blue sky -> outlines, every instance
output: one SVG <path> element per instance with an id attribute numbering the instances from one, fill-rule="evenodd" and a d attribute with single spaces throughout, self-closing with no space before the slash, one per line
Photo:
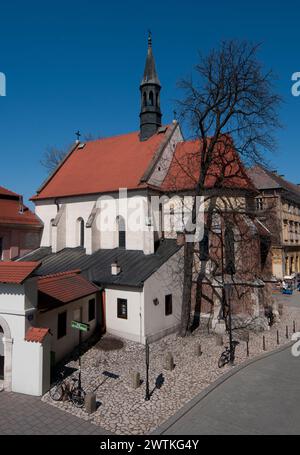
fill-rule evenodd
<path id="1" fill-rule="evenodd" d="M 198 51 L 207 52 L 222 39 L 233 38 L 244 39 L 264 43 L 259 56 L 267 68 L 272 68 L 278 76 L 277 87 L 285 102 L 280 115 L 285 128 L 278 133 L 279 147 L 272 159 L 275 167 L 293 181 L 300 182 L 300 97 L 296 98 L 291 95 L 291 74 L 300 70 L 299 37 L 298 29 L 300 10 L 299 2 L 256 0 L 247 3 L 234 0 L 217 0 L 213 2 L 190 0 L 139 1 L 61 0 L 44 1 L 0 0 L 0 71 L 7 75 L 7 97 L 0 97 L 0 143 L 1 165 L 0 184 L 23 194 L 27 200 L 47 176 L 39 161 L 45 149 L 50 146 L 65 147 L 75 139 L 74 132 L 78 129 L 84 134 L 107 136 L 138 130 L 139 124 L 139 85 L 143 71 L 147 46 L 147 30 L 151 27 L 157 68 L 162 85 L 162 102 L 163 120 L 166 124 L 173 119 L 174 101 L 181 97 L 176 85 L 178 79 L 189 74 L 197 61 Z"/>

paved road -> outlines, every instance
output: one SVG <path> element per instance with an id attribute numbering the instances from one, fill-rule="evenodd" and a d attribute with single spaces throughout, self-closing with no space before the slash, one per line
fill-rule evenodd
<path id="1" fill-rule="evenodd" d="M 97 426 L 84 421 L 76 417 L 66 413 L 54 407 L 41 402 L 40 398 L 19 394 L 4 392 L 0 392 L 0 435 L 18 435 L 22 434 L 31 435 L 68 435 L 66 434 L 74 435 L 78 434 L 83 435 L 102 435 L 109 434 Z"/>
<path id="2" fill-rule="evenodd" d="M 182 416 L 177 412 L 158 432 L 169 435 L 185 435 L 194 434 L 198 435 L 217 434 L 300 434 L 300 357 L 296 358 L 291 355 L 290 348 L 286 349 L 249 365 L 236 373 L 199 401 L 189 410 Z"/>
<path id="3" fill-rule="evenodd" d="M 283 302 L 285 304 L 289 306 L 294 307 L 300 308 L 300 292 L 296 290 L 295 290 L 292 295 L 287 295 L 279 294 L 279 293 L 274 295 L 275 299 L 279 302 Z"/>

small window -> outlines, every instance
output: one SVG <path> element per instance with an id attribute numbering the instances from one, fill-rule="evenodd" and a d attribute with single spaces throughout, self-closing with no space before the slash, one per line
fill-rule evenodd
<path id="1" fill-rule="evenodd" d="M 117 218 L 118 230 L 118 237 L 119 248 L 126 248 L 126 227 L 124 218 L 122 216 L 118 216 Z"/>
<path id="2" fill-rule="evenodd" d="M 65 312 L 58 314 L 57 334 L 57 339 L 59 339 L 65 336 L 66 336 L 67 330 L 67 313 L 65 310 Z"/>
<path id="3" fill-rule="evenodd" d="M 117 314 L 118 318 L 127 319 L 127 299 L 123 299 L 119 298 L 117 300 Z"/>
<path id="4" fill-rule="evenodd" d="M 88 321 L 91 321 L 95 319 L 95 300 L 94 298 L 89 300 L 88 309 Z"/>
<path id="5" fill-rule="evenodd" d="M 165 313 L 166 317 L 167 315 L 171 315 L 172 313 L 172 294 L 170 294 L 165 296 Z"/>
<path id="6" fill-rule="evenodd" d="M 256 209 L 259 210 L 259 211 L 264 209 L 263 198 L 257 198 L 256 201 Z"/>
<path id="7" fill-rule="evenodd" d="M 156 307 L 159 303 L 159 302 L 158 298 L 154 298 L 156 299 L 153 299 L 153 303 Z"/>

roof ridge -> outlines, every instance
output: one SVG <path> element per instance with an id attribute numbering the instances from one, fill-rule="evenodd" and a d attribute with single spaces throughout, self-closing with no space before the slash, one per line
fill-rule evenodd
<path id="1" fill-rule="evenodd" d="M 20 194 L 10 190 L 10 189 L 7 188 L 1 185 L 0 186 L 0 195 L 1 193 L 1 189 L 4 190 L 8 193 L 10 193 L 7 195 L 15 196 L 19 196 L 17 197 L 21 196 Z"/>
<path id="2" fill-rule="evenodd" d="M 79 274 L 81 271 L 81 269 L 73 269 L 73 270 L 61 272 L 40 276 L 38 279 L 38 281 L 47 280 L 55 279 L 61 277 L 65 277 L 74 275 L 74 276 Z"/>

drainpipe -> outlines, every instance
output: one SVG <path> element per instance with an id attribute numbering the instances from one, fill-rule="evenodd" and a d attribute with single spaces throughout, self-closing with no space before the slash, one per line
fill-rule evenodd
<path id="1" fill-rule="evenodd" d="M 140 313 L 139 311 L 140 319 L 140 343 L 142 343 L 142 297 L 143 293 L 141 291 L 140 294 Z"/>

